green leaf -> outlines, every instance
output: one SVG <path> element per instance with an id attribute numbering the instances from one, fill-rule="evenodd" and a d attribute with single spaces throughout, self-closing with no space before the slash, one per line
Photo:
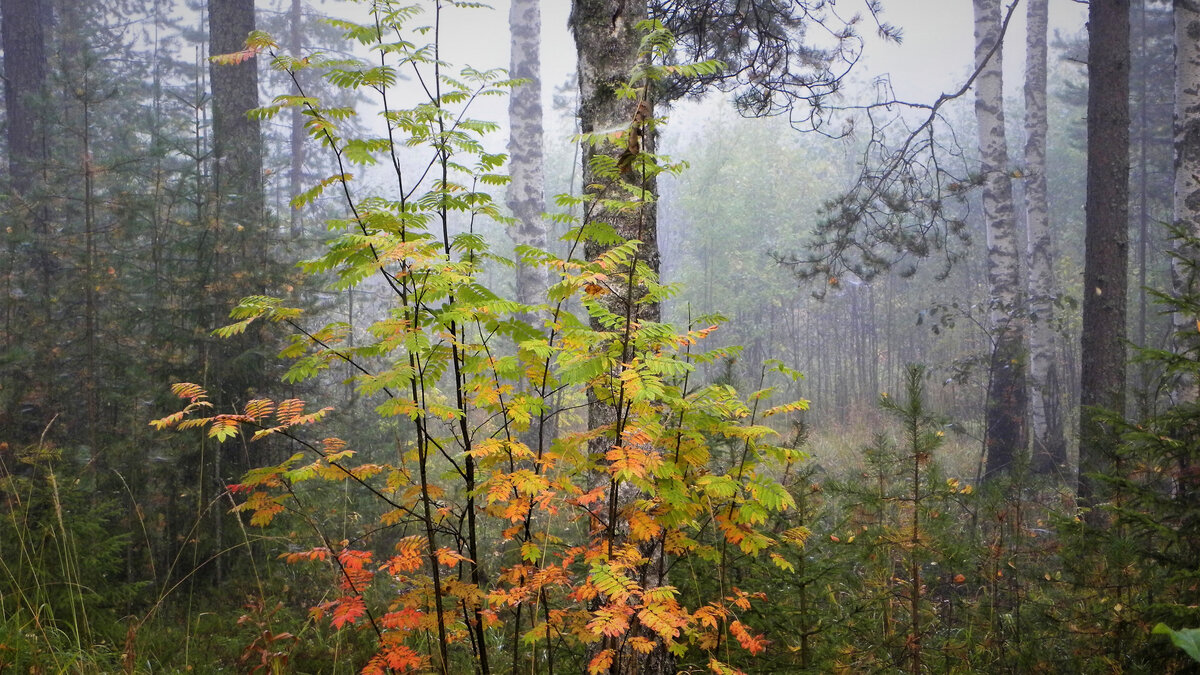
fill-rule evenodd
<path id="1" fill-rule="evenodd" d="M 1163 623 L 1159 623 L 1154 628 L 1152 634 L 1163 634 L 1168 635 L 1175 646 L 1183 650 L 1196 662 L 1200 662 L 1200 628 L 1181 629 L 1177 631 L 1172 629 Z"/>
<path id="2" fill-rule="evenodd" d="M 352 174 L 336 174 L 322 180 L 311 188 L 293 197 L 290 203 L 293 208 L 302 208 L 319 197 L 326 188 L 331 185 L 343 181 L 348 181 L 352 179 Z"/>
<path id="3" fill-rule="evenodd" d="M 238 322 L 218 328 L 213 331 L 213 335 L 220 338 L 229 338 L 235 335 L 242 334 L 249 325 L 254 321 L 255 317 L 251 317 Z"/>
<path id="4" fill-rule="evenodd" d="M 707 495 L 720 499 L 727 499 L 733 497 L 738 491 L 739 487 L 738 483 L 728 476 L 720 476 L 708 475 L 699 477 L 695 482 L 696 486 L 702 488 Z"/>

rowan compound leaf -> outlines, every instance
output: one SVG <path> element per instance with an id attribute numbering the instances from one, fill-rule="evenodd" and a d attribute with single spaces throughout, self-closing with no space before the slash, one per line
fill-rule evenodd
<path id="1" fill-rule="evenodd" d="M 361 595 L 355 595 L 353 596 L 346 596 L 339 599 L 334 606 L 331 621 L 331 625 L 336 629 L 340 629 L 347 624 L 353 624 L 366 613 L 366 608 Z"/>
<path id="2" fill-rule="evenodd" d="M 711 497 L 722 500 L 731 498 L 738 493 L 738 484 L 732 477 L 728 476 L 707 475 L 699 477 L 695 482 L 695 485 Z"/>
<path id="3" fill-rule="evenodd" d="M 184 419 L 185 413 L 184 411 L 178 411 L 162 418 L 152 420 L 149 424 L 156 429 L 163 430 L 177 425 Z"/>
<path id="4" fill-rule="evenodd" d="M 238 436 L 238 423 L 229 419 L 215 418 L 210 427 L 208 433 L 209 437 L 216 439 L 219 443 Z"/>
<path id="5" fill-rule="evenodd" d="M 540 622 L 522 635 L 522 642 L 527 645 L 534 645 L 545 640 L 553 634 L 551 626 L 544 622 Z"/>
<path id="6" fill-rule="evenodd" d="M 798 546 L 804 546 L 806 542 L 812 533 L 810 529 L 804 526 L 797 526 L 784 531 L 782 535 L 783 539 Z"/>
<path id="7" fill-rule="evenodd" d="M 781 485 L 768 477 L 750 482 L 749 489 L 752 499 L 768 511 L 784 511 L 795 506 L 794 497 Z"/>
<path id="8" fill-rule="evenodd" d="M 290 203 L 293 208 L 300 209 L 314 201 L 331 185 L 344 181 L 348 182 L 353 178 L 352 174 L 337 174 L 321 180 L 317 184 L 292 198 Z"/>
<path id="9" fill-rule="evenodd" d="M 305 401 L 298 399 L 287 399 L 278 404 L 276 410 L 276 418 L 281 425 L 291 425 L 293 419 L 302 413 L 305 405 Z"/>
<path id="10" fill-rule="evenodd" d="M 423 554 L 425 547 L 425 537 L 418 535 L 413 535 L 400 540 L 396 545 L 396 554 L 390 558 L 384 565 L 384 569 L 389 573 L 395 575 L 412 572 L 420 568 L 424 564 Z"/>
<path id="11" fill-rule="evenodd" d="M 250 317 L 225 326 L 220 327 L 212 331 L 213 335 L 220 338 L 225 339 L 245 333 L 246 328 L 258 317 Z"/>
<path id="12" fill-rule="evenodd" d="M 521 545 L 521 558 L 527 562 L 535 563 L 540 560 L 542 553 L 541 549 L 535 542 L 527 541 Z"/>
<path id="13" fill-rule="evenodd" d="M 589 663 L 588 668 L 588 675 L 600 675 L 606 672 L 611 668 L 614 658 L 614 653 L 612 649 L 601 650 Z"/>
<path id="14" fill-rule="evenodd" d="M 385 614 L 380 618 L 380 622 L 383 627 L 391 630 L 406 631 L 411 631 L 416 630 L 421 627 L 426 618 L 425 613 L 413 608 L 406 607 Z"/>
<path id="15" fill-rule="evenodd" d="M 254 30 L 249 33 L 246 39 L 245 44 L 248 49 L 259 51 L 278 48 L 278 43 L 273 39 L 269 33 L 261 30 Z"/>
<path id="16" fill-rule="evenodd" d="M 244 410 L 244 415 L 254 421 L 264 419 L 270 416 L 274 410 L 274 401 L 267 399 L 255 399 L 247 403 Z"/>
<path id="17" fill-rule="evenodd" d="M 780 554 L 775 552 L 770 552 L 768 555 L 774 564 L 781 569 L 788 572 L 795 572 L 795 566 Z"/>
<path id="18" fill-rule="evenodd" d="M 738 642 L 738 643 L 752 655 L 756 655 L 766 650 L 768 642 L 762 635 L 753 635 L 743 623 L 735 619 L 729 626 L 730 633 Z"/>
<path id="19" fill-rule="evenodd" d="M 634 636 L 627 639 L 627 644 L 636 652 L 642 654 L 648 654 L 653 651 L 655 645 L 654 641 L 644 637 L 638 636 Z"/>
<path id="20" fill-rule="evenodd" d="M 637 541 L 647 541 L 656 537 L 662 532 L 662 525 L 650 514 L 640 511 L 634 511 L 628 518 L 629 533 L 632 540 Z"/>
<path id="21" fill-rule="evenodd" d="M 171 390 L 174 395 L 178 397 L 193 400 L 193 401 L 202 399 L 206 397 L 206 391 L 199 385 L 191 383 L 176 383 L 171 386 Z"/>
<path id="22" fill-rule="evenodd" d="M 803 399 L 773 407 L 763 413 L 763 417 L 770 417 L 775 415 L 809 410 L 810 401 Z"/>
<path id="23" fill-rule="evenodd" d="M 738 670 L 716 659 L 710 657 L 709 666 L 709 671 L 715 675 L 744 675 L 743 671 Z"/>
<path id="24" fill-rule="evenodd" d="M 469 558 L 461 554 L 446 547 L 438 548 L 437 557 L 439 564 L 448 567 L 453 567 L 462 562 L 471 562 Z"/>
<path id="25" fill-rule="evenodd" d="M 389 646 L 383 650 L 382 655 L 387 665 L 392 671 L 401 672 L 417 671 L 421 670 L 424 662 L 423 658 L 410 648 L 403 645 Z"/>
<path id="26" fill-rule="evenodd" d="M 210 56 L 210 61 L 218 65 L 226 66 L 242 64 L 251 59 L 258 53 L 258 49 L 254 48 L 249 48 L 236 52 Z"/>
<path id="27" fill-rule="evenodd" d="M 646 627 L 666 639 L 673 639 L 679 636 L 681 629 L 687 624 L 687 620 L 677 603 L 672 599 L 667 602 L 657 602 L 649 603 L 638 612 L 639 621 Z"/>
<path id="28" fill-rule="evenodd" d="M 618 637 L 624 635 L 629 628 L 631 610 L 626 606 L 620 605 L 601 608 L 593 612 L 593 617 L 588 624 L 588 629 L 594 635 L 599 636 Z"/>
<path id="29" fill-rule="evenodd" d="M 614 571 L 610 565 L 595 565 L 588 579 L 594 587 L 614 602 L 622 602 L 638 589 L 638 583 Z"/>

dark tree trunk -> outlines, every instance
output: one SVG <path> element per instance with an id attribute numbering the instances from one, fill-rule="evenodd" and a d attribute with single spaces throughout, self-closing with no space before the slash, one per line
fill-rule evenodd
<path id="1" fill-rule="evenodd" d="M 210 71 L 212 95 L 216 242 L 217 262 L 213 272 L 219 291 L 213 294 L 214 315 L 208 319 L 216 325 L 224 324 L 228 312 L 241 296 L 263 291 L 260 274 L 266 264 L 266 227 L 262 177 L 263 151 L 258 120 L 249 119 L 246 112 L 258 106 L 257 60 L 252 58 L 235 65 L 213 64 Z M 262 381 L 262 367 L 253 336 L 243 335 L 211 345 L 206 357 L 207 377 L 215 383 L 224 402 L 244 398 L 246 390 Z M 208 0 L 210 56 L 243 51 L 248 34 L 255 29 L 254 0 Z M 219 491 L 249 466 L 248 458 L 219 446 L 212 451 L 214 488 Z M 214 516 L 214 537 L 217 550 L 223 548 L 223 516 L 218 509 Z M 223 562 L 219 557 L 213 568 L 217 585 L 223 582 Z"/>
<path id="2" fill-rule="evenodd" d="M 28 347 L 33 358 L 21 362 L 20 374 L 0 387 L 8 390 L 10 405 L 21 404 L 37 412 L 25 427 L 32 433 L 12 440 L 33 441 L 49 421 L 53 402 L 40 395 L 24 396 L 26 387 L 30 392 L 45 388 L 37 385 L 53 367 L 51 282 L 58 265 L 52 254 L 46 202 L 38 195 L 47 158 L 47 142 L 43 120 L 46 104 L 47 82 L 43 3 L 39 0 L 0 0 L 4 62 L 4 94 L 7 120 L 8 188 L 7 228 L 0 228 L 0 235 L 5 241 L 2 287 L 3 330 L 0 353 L 16 354 Z"/>
<path id="3" fill-rule="evenodd" d="M 2 12 L 5 83 L 5 101 L 7 116 L 8 163 L 11 183 L 14 190 L 23 197 L 32 187 L 45 159 L 45 143 L 39 106 L 43 103 L 46 83 L 46 54 L 42 21 L 42 0 L 0 0 L 0 12 Z"/>
<path id="4" fill-rule="evenodd" d="M 640 38 L 636 25 L 648 17 L 645 2 L 618 0 L 576 0 L 571 19 L 577 50 L 580 93 L 579 115 L 581 133 L 588 134 L 601 130 L 628 128 L 637 113 L 639 100 L 618 97 L 616 92 L 628 79 L 638 58 Z M 653 204 L 637 209 L 607 209 L 598 203 L 585 208 L 584 225 L 607 222 L 625 239 L 635 239 L 642 242 L 638 257 L 657 273 L 660 265 L 656 242 L 656 212 Z M 635 304 L 639 286 L 617 283 L 606 299 L 609 310 L 620 316 L 628 316 L 633 320 L 658 321 L 660 314 L 658 304 Z M 593 169 L 593 157 L 605 153 L 617 160 L 626 149 L 614 143 L 592 144 L 584 142 L 582 154 L 583 186 L 603 185 L 611 182 L 609 178 L 599 177 Z M 614 423 L 616 412 L 612 406 L 593 402 L 589 407 L 589 428 L 600 428 Z M 587 259 L 596 259 L 606 249 L 589 239 L 584 246 Z M 646 191 L 649 198 L 653 198 L 656 182 L 651 178 L 641 182 Z M 600 438 L 594 443 L 593 452 L 605 453 L 607 440 Z M 628 196 L 621 191 L 608 190 L 603 197 L 620 199 Z M 653 132 L 646 135 L 643 151 L 653 151 Z M 649 107 L 648 117 L 652 117 L 652 100 L 641 101 Z M 593 328 L 604 328 L 593 320 Z"/>
<path id="5" fill-rule="evenodd" d="M 253 241 L 251 234 L 261 232 L 264 209 L 262 177 L 263 156 L 259 122 L 247 117 L 246 112 L 258 106 L 258 80 L 256 59 L 250 59 L 238 65 L 213 65 L 210 74 L 213 99 L 214 152 L 216 157 L 215 180 L 221 219 L 227 228 L 239 233 L 238 242 Z M 210 55 L 220 55 L 244 50 L 248 34 L 255 29 L 254 0 L 209 0 Z"/>
<path id="6" fill-rule="evenodd" d="M 1099 483 L 1088 474 L 1107 471 L 1116 440 L 1098 415 L 1100 410 L 1124 413 L 1126 374 L 1125 340 L 1127 311 L 1129 132 L 1130 17 L 1128 0 L 1092 0 L 1089 10 L 1088 97 L 1088 151 L 1082 340 L 1080 458 L 1079 498 L 1082 505 L 1091 505 L 1097 500 Z"/>
<path id="7" fill-rule="evenodd" d="M 214 64 L 211 69 L 213 124 L 213 187 L 215 202 L 210 219 L 206 220 L 214 229 L 212 278 L 211 315 L 203 319 L 215 325 L 223 325 L 232 306 L 244 295 L 264 292 L 270 237 L 265 221 L 263 182 L 263 145 L 258 121 L 249 118 L 246 112 L 258 106 L 257 59 L 250 58 L 236 65 Z M 259 386 L 261 376 L 261 359 L 255 356 L 257 347 L 251 335 L 220 341 L 211 348 L 206 367 L 211 379 L 227 399 L 241 395 L 247 387 Z M 249 33 L 255 29 L 254 0 L 209 0 L 210 55 L 219 55 L 243 51 Z"/>

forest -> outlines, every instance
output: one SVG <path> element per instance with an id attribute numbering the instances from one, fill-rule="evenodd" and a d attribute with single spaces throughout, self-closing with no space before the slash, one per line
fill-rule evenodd
<path id="1" fill-rule="evenodd" d="M 670 673 L 1200 673 L 1200 5 L 1172 0 L 0 0 L 0 221 L 0 673 L 360 673 L 664 675 Z"/>

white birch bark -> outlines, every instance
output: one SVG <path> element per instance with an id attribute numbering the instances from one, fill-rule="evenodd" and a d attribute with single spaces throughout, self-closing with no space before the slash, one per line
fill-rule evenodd
<path id="1" fill-rule="evenodd" d="M 1025 378 L 1026 359 L 1021 314 L 1020 255 L 1009 168 L 1003 106 L 1002 56 L 1001 38 L 1002 13 L 1000 0 L 974 0 L 976 66 L 980 71 L 976 86 L 975 107 L 983 184 L 982 200 L 987 242 L 987 273 L 991 308 L 992 352 L 986 417 L 987 462 L 985 475 L 990 478 L 1009 471 L 1015 457 L 1024 450 L 1026 437 L 1024 423 L 1026 403 Z"/>
<path id="2" fill-rule="evenodd" d="M 1055 357 L 1054 300 L 1056 290 L 1047 196 L 1046 161 L 1047 135 L 1047 52 L 1048 0 L 1029 0 L 1027 8 L 1026 66 L 1024 92 L 1026 111 L 1026 142 L 1024 153 L 1027 176 L 1025 182 L 1025 205 L 1028 239 L 1028 272 L 1030 364 L 1029 410 L 1033 441 L 1032 465 L 1037 472 L 1064 475 L 1066 468 L 1066 451 L 1059 400 L 1059 376 Z"/>
<path id="3" fill-rule="evenodd" d="M 511 36 L 510 77 L 530 80 L 513 90 L 509 99 L 510 136 L 508 145 L 510 182 L 505 200 L 516 221 L 510 228 L 510 234 L 515 244 L 545 249 L 547 243 L 546 230 L 542 218 L 545 207 L 543 168 L 543 131 L 542 86 L 539 57 L 541 25 L 540 0 L 512 0 L 509 18 Z M 516 270 L 516 297 L 521 303 L 532 304 L 538 302 L 547 286 L 546 276 L 537 268 L 519 263 Z"/>

